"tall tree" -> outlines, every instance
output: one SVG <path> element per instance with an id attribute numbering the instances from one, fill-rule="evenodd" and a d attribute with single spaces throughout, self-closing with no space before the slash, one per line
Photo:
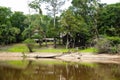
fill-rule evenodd
<path id="1" fill-rule="evenodd" d="M 21 12 L 14 12 L 16 13 L 12 13 L 14 14 L 10 17 L 11 23 L 12 26 L 20 29 L 20 31 L 19 35 L 16 36 L 17 40 L 17 42 L 19 42 L 23 40 L 22 33 L 24 31 L 25 27 L 28 27 L 28 25 L 24 23 L 24 22 L 26 18 L 26 16 Z"/>
<path id="2" fill-rule="evenodd" d="M 12 11 L 8 8 L 4 7 L 0 7 L 0 44 L 9 44 L 17 41 L 16 35 L 17 37 L 20 32 L 20 29 L 19 28 L 12 25 L 11 18 L 13 16 Z"/>
<path id="3" fill-rule="evenodd" d="M 31 20 L 30 26 L 31 24 L 34 28 L 36 26 L 36 28 L 38 35 L 39 44 L 41 45 L 41 40 L 40 40 L 42 36 L 40 36 L 42 32 L 43 34 L 43 31 L 41 26 L 43 26 L 43 21 L 42 16 L 43 16 L 42 12 L 41 5 L 42 4 L 44 0 L 35 0 L 33 1 L 28 4 L 30 8 L 34 9 L 35 11 L 36 9 L 36 13 L 37 11 L 39 15 L 36 17 L 35 16 L 35 21 L 32 22 Z M 32 25 L 32 24 L 36 24 L 36 25 Z"/>
<path id="4" fill-rule="evenodd" d="M 42 14 L 41 4 L 42 4 L 44 0 L 33 0 L 35 1 L 31 1 L 28 5 L 29 7 L 35 10 L 37 11 L 35 12 L 39 12 L 37 13 Z"/>
<path id="5" fill-rule="evenodd" d="M 10 8 L 0 6 L 0 25 L 8 23 L 6 22 L 9 21 L 10 18 L 12 14 L 12 10 L 11 12 Z"/>
<path id="6" fill-rule="evenodd" d="M 62 11 L 62 9 L 61 9 L 64 4 L 65 4 L 65 0 L 44 0 L 47 2 L 47 6 L 46 9 L 48 10 L 48 14 L 52 16 L 53 18 L 53 27 L 56 28 L 56 22 L 57 24 L 56 20 L 56 17 L 58 13 Z M 54 46 L 56 49 L 56 39 L 54 35 Z"/>
<path id="7" fill-rule="evenodd" d="M 104 5 L 106 6 L 102 7 L 99 9 L 100 11 L 98 15 L 99 15 L 98 20 L 98 27 L 100 34 L 110 36 L 119 36 L 120 38 L 120 24 L 119 19 L 120 21 L 120 14 L 119 16 L 120 10 L 120 3 L 115 3 L 117 4 Z"/>
<path id="8" fill-rule="evenodd" d="M 46 10 L 47 9 L 48 10 L 48 14 L 52 16 L 53 16 L 54 20 L 54 25 L 53 25 L 55 28 L 56 24 L 55 26 L 56 20 L 56 15 L 59 14 L 60 11 L 61 13 L 62 9 L 61 9 L 64 4 L 65 4 L 65 0 L 46 0 L 47 4 Z"/>
<path id="9" fill-rule="evenodd" d="M 73 0 L 72 3 L 75 8 L 76 6 L 76 14 L 81 15 L 89 26 L 90 26 L 93 31 L 93 33 L 94 31 L 97 38 L 99 37 L 99 36 L 97 28 L 97 9 L 99 6 L 99 0 Z"/>
<path id="10" fill-rule="evenodd" d="M 61 21 L 60 19 L 62 32 L 63 33 L 67 35 L 67 40 L 66 47 L 67 49 L 70 44 L 70 41 L 68 35 L 70 35 L 73 39 L 73 43 L 75 43 L 75 38 L 77 33 L 83 32 L 83 33 L 87 32 L 87 26 L 84 20 L 81 16 L 78 16 L 74 14 L 74 10 L 73 7 L 70 7 L 67 11 L 63 12 L 63 14 L 61 16 Z"/>
<path id="11" fill-rule="evenodd" d="M 9 8 L 5 7 L 1 7 L 0 5 L 0 44 L 6 44 L 10 43 L 10 39 L 9 35 L 10 29 L 12 26 L 11 25 L 10 18 L 12 14 L 12 12 Z"/>

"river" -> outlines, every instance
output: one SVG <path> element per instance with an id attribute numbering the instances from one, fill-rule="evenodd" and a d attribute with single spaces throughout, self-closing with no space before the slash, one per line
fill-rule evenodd
<path id="1" fill-rule="evenodd" d="M 120 80 L 120 64 L 108 63 L 91 63 L 81 62 L 77 63 L 73 62 L 68 62 L 56 60 L 46 60 L 42 59 L 44 60 L 8 60 L 0 61 L 0 80 Z"/>

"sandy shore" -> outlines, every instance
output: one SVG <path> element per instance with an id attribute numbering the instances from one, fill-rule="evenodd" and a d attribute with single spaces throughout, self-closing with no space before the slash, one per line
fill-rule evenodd
<path id="1" fill-rule="evenodd" d="M 54 58 L 57 59 L 65 61 L 76 62 L 93 62 L 108 63 L 120 63 L 120 55 L 115 55 L 103 54 L 99 54 L 85 53 L 72 53 L 70 54 L 65 54 L 61 56 L 57 57 Z M 4 52 L 0 52 L 0 60 L 21 60 L 24 58 L 22 56 L 24 55 L 21 53 L 16 53 Z M 63 53 L 55 53 L 57 54 L 53 53 L 39 53 L 35 52 L 37 53 L 27 53 L 25 54 L 26 58 L 25 59 L 31 60 L 29 59 L 36 60 L 34 57 L 36 56 L 40 56 L 44 57 L 49 56 L 54 56 L 62 54 Z M 39 60 L 38 58 L 37 60 Z"/>

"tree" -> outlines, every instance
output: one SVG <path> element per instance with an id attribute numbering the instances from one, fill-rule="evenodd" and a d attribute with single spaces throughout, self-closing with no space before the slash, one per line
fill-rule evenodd
<path id="1" fill-rule="evenodd" d="M 98 14 L 97 10 L 99 7 L 99 0 L 73 0 L 72 3 L 73 5 L 76 9 L 76 13 L 77 15 L 81 15 L 84 19 L 87 24 L 87 26 L 88 24 L 90 28 L 91 26 L 91 32 L 96 32 L 94 33 L 96 36 L 97 39 L 99 36 L 99 34 L 97 28 L 97 14 Z"/>
<path id="2" fill-rule="evenodd" d="M 48 14 L 52 16 L 53 16 L 54 20 L 54 25 L 53 25 L 55 28 L 56 24 L 55 26 L 56 20 L 56 15 L 63 10 L 60 8 L 64 5 L 65 1 L 66 0 L 46 0 L 47 4 L 48 4 L 46 8 L 48 10 Z"/>
<path id="3" fill-rule="evenodd" d="M 60 12 L 61 12 L 62 9 L 60 8 L 64 5 L 65 1 L 66 0 L 44 0 L 47 2 L 47 6 L 46 9 L 48 10 L 48 14 L 52 16 L 53 16 L 53 27 L 56 28 L 56 15 Z M 55 37 L 57 36 L 54 36 L 54 46 L 56 49 L 56 38 Z"/>
<path id="4" fill-rule="evenodd" d="M 9 35 L 10 31 L 10 30 L 12 26 L 11 25 L 10 18 L 12 14 L 12 10 L 11 12 L 10 8 L 2 7 L 0 5 L 0 44 L 9 44 L 10 42 L 10 33 Z"/>
<path id="5" fill-rule="evenodd" d="M 23 35 L 25 38 L 31 38 L 38 39 L 39 45 L 41 46 L 43 39 L 44 38 L 45 39 L 47 35 L 49 28 L 50 21 L 51 17 L 44 15 L 34 14 L 32 15 L 28 15 L 27 19 L 25 20 L 26 24 L 29 24 L 29 27 L 28 27 L 24 30 Z M 42 22 L 41 20 L 42 17 Z M 46 45 L 47 47 L 47 42 Z"/>
<path id="6" fill-rule="evenodd" d="M 67 11 L 63 12 L 63 14 L 61 16 L 61 21 L 60 19 L 61 25 L 61 29 L 62 33 L 67 35 L 67 40 L 66 47 L 67 49 L 70 44 L 70 41 L 68 35 L 70 35 L 73 39 L 73 43 L 75 43 L 75 38 L 77 33 L 83 32 L 83 33 L 87 31 L 87 30 L 86 26 L 87 27 L 86 23 L 85 23 L 83 18 L 81 16 L 77 16 L 74 14 L 74 10 L 73 7 L 70 7 Z"/>
<path id="7" fill-rule="evenodd" d="M 31 1 L 28 5 L 29 7 L 35 10 L 37 10 L 35 11 L 42 15 L 41 4 L 42 4 L 44 0 L 33 0 L 35 1 Z"/>
<path id="8" fill-rule="evenodd" d="M 16 42 L 17 38 L 16 40 L 16 36 L 20 33 L 20 29 L 15 27 L 13 27 L 9 25 L 3 24 L 4 25 L 0 25 L 0 44 L 8 44 Z"/>
<path id="9" fill-rule="evenodd" d="M 5 24 L 7 24 L 7 20 L 8 22 L 12 14 L 12 10 L 11 12 L 10 8 L 5 7 L 1 7 L 0 5 L 0 25 Z"/>
<path id="10" fill-rule="evenodd" d="M 35 21 L 32 22 L 31 20 L 30 26 L 31 24 L 33 27 L 37 27 L 35 28 L 37 32 L 37 35 L 35 35 L 38 39 L 39 44 L 41 47 L 41 38 L 44 37 L 40 34 L 43 33 L 42 26 L 41 28 L 42 24 L 43 20 L 42 21 L 42 16 L 43 16 L 41 8 L 41 3 L 44 1 L 42 0 L 35 0 L 33 1 L 28 4 L 30 8 L 34 9 L 34 11 L 35 9 L 37 13 L 38 11 L 39 15 L 36 15 Z M 35 25 L 34 26 L 34 24 L 35 24 Z"/>
<path id="11" fill-rule="evenodd" d="M 31 25 L 34 29 L 33 28 L 34 34 L 35 35 L 31 36 L 37 39 L 38 39 L 39 44 L 41 47 L 42 40 L 44 36 L 43 25 L 43 24 L 40 18 L 43 16 L 41 15 L 42 16 L 38 15 L 34 15 L 35 19 L 32 19 Z"/>
<path id="12" fill-rule="evenodd" d="M 100 34 L 110 36 L 120 36 L 120 24 L 119 19 L 120 21 L 120 14 L 119 16 L 120 10 L 120 3 L 118 3 L 114 4 L 106 5 L 102 7 L 99 9 L 100 11 L 98 15 L 99 15 L 98 20 L 98 29 L 100 33 Z"/>
<path id="13" fill-rule="evenodd" d="M 27 26 L 28 28 L 28 24 L 24 24 L 26 23 L 24 22 L 26 18 L 26 16 L 21 12 L 15 12 L 15 14 L 14 12 L 10 18 L 11 24 L 12 26 L 17 28 L 20 29 L 20 33 L 16 36 L 17 42 L 21 42 L 23 40 L 22 33 Z"/>
<path id="14" fill-rule="evenodd" d="M 51 37 L 49 35 L 49 30 L 51 35 L 52 30 L 51 32 L 50 29 L 50 22 L 52 18 L 50 16 L 44 15 L 42 16 L 43 22 L 42 20 L 42 25 L 44 36 L 45 42 L 47 47 L 47 42 L 46 38 L 49 37 L 47 38 Z"/>
<path id="15" fill-rule="evenodd" d="M 29 51 L 29 52 L 33 52 L 33 49 L 35 42 L 33 39 L 29 39 L 29 38 L 24 41 L 24 42 L 26 45 Z"/>

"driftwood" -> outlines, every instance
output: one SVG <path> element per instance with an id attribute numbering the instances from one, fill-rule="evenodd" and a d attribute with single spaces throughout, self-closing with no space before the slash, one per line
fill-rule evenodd
<path id="1" fill-rule="evenodd" d="M 63 56 L 71 53 L 72 52 L 65 52 L 62 54 L 49 56 L 38 56 L 38 55 L 33 58 L 54 58 Z"/>

